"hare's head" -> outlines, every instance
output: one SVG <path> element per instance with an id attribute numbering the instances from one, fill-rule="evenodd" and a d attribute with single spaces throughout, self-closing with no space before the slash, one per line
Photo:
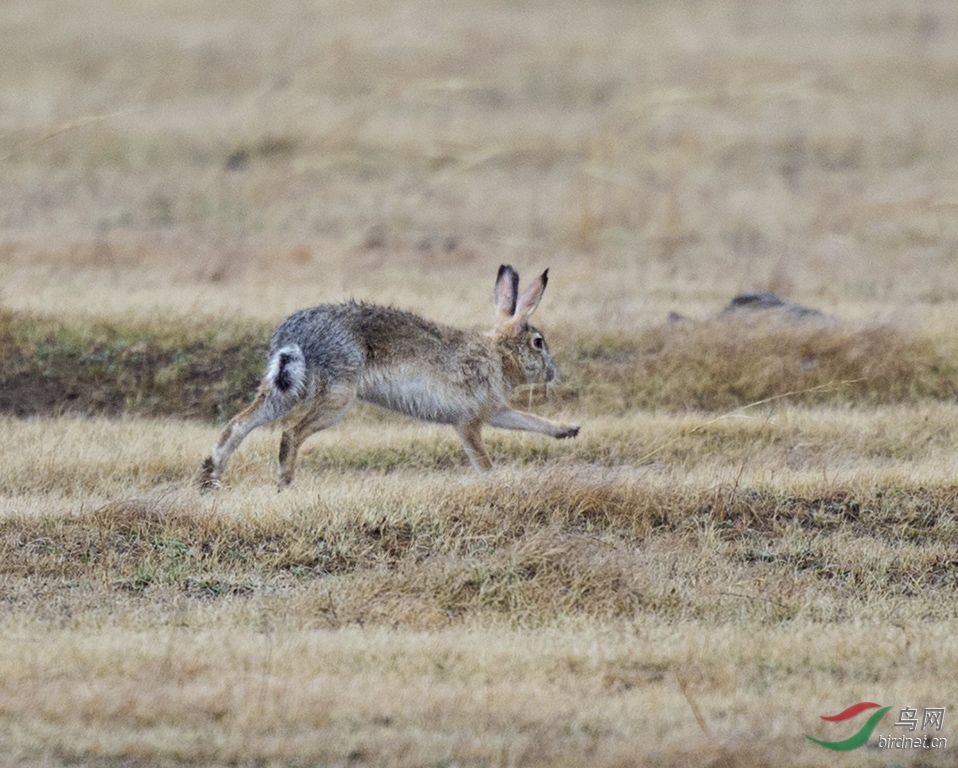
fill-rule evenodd
<path id="1" fill-rule="evenodd" d="M 538 305 L 548 280 L 548 269 L 519 296 L 518 291 L 519 275 L 511 266 L 503 265 L 499 268 L 494 291 L 494 298 L 497 315 L 497 323 L 493 335 L 503 361 L 503 369 L 510 386 L 550 382 L 557 378 L 558 372 L 542 333 L 529 323 L 529 318 Z"/>

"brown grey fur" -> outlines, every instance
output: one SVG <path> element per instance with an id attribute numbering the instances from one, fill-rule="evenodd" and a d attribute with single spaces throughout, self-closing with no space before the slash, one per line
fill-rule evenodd
<path id="1" fill-rule="evenodd" d="M 280 445 L 278 474 L 281 487 L 293 480 L 297 451 L 306 437 L 339 421 L 357 399 L 423 420 L 454 426 L 476 471 L 488 470 L 492 464 L 481 440 L 481 425 L 539 432 L 558 438 L 575 437 L 580 427 L 554 422 L 510 407 L 510 393 L 516 386 L 551 382 L 558 372 L 541 332 L 528 323 L 547 285 L 548 269 L 519 297 L 517 272 L 506 264 L 499 268 L 494 293 L 497 321 L 492 332 L 466 331 L 429 321 L 404 310 L 363 303 L 325 304 L 293 313 L 278 326 L 271 340 L 266 373 L 254 402 L 229 422 L 200 471 L 199 483 L 205 489 L 217 487 L 230 455 L 252 429 L 280 418 L 286 421 Z"/>

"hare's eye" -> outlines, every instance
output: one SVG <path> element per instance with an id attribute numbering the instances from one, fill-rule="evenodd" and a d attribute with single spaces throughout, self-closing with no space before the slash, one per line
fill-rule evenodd
<path id="1" fill-rule="evenodd" d="M 532 340 L 532 344 L 535 349 L 540 351 L 544 349 L 545 344 L 544 342 L 544 338 L 540 336 L 535 336 Z"/>

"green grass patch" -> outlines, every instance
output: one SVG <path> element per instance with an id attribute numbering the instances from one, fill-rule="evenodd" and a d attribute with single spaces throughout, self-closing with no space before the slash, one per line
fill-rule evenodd
<path id="1" fill-rule="evenodd" d="M 636 408 L 651 409 L 723 411 L 769 399 L 787 397 L 790 402 L 806 404 L 844 403 L 870 405 L 919 402 L 926 399 L 952 401 L 958 396 L 958 348 L 949 340 L 925 336 L 890 326 L 860 327 L 843 324 L 791 324 L 750 317 L 740 319 L 670 323 L 631 335 L 615 334 L 579 339 L 563 351 L 572 359 L 564 360 L 569 382 L 579 401 L 602 412 L 621 413 Z"/>
<path id="2" fill-rule="evenodd" d="M 585 483 L 553 475 L 538 481 L 500 487 L 466 486 L 435 494 L 429 511 L 412 513 L 405 493 L 373 493 L 360 500 L 363 516 L 321 500 L 281 515 L 226 515 L 186 499 L 127 498 L 64 517 L 9 516 L 0 521 L 0 576 L 36 584 L 83 585 L 113 593 L 175 593 L 201 599 L 250 595 L 314 581 L 335 604 L 340 620 L 378 620 L 415 625 L 424 611 L 454 619 L 493 613 L 530 625 L 565 617 L 630 617 L 647 612 L 689 619 L 731 620 L 742 611 L 735 584 L 770 583 L 761 600 L 748 599 L 750 609 L 788 619 L 806 608 L 802 595 L 819 590 L 846 596 L 880 593 L 932 599 L 938 590 L 958 587 L 956 495 L 955 489 L 839 489 L 828 495 L 794 495 L 734 487 L 707 489 L 656 488 L 612 481 Z M 663 567 L 672 574 L 666 581 L 657 576 Z"/>
<path id="3" fill-rule="evenodd" d="M 557 343 L 557 356 L 565 375 L 563 385 L 553 393 L 556 401 L 590 413 L 621 414 L 634 409 L 725 411 L 772 398 L 810 405 L 831 403 L 873 405 L 927 400 L 954 401 L 958 395 L 958 347 L 950 340 L 888 326 L 862 327 L 840 324 L 791 324 L 751 319 L 672 323 L 626 335 L 584 336 Z M 262 374 L 271 327 L 262 323 L 224 322 L 201 326 L 178 321 L 172 324 L 58 320 L 6 311 L 0 314 L 0 411 L 21 416 L 62 413 L 164 415 L 222 421 L 249 403 Z M 387 451 L 379 460 L 391 465 Z M 518 399 L 528 405 L 525 391 Z"/>
<path id="4" fill-rule="evenodd" d="M 222 421 L 248 402 L 262 375 L 269 329 L 251 324 L 225 323 L 204 328 L 182 324 L 128 324 L 104 321 L 66 321 L 5 311 L 0 314 L 0 411 L 20 416 L 72 413 L 106 415 L 133 414 L 147 416 L 171 415 Z"/>

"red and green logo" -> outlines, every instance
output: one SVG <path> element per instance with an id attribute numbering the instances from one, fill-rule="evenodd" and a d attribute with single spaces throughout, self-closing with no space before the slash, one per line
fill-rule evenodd
<path id="1" fill-rule="evenodd" d="M 819 745 L 833 750 L 846 751 L 860 747 L 869 737 L 881 718 L 891 706 L 886 706 L 880 708 L 869 717 L 867 721 L 855 734 L 841 741 L 826 741 L 814 738 L 805 734 L 806 738 Z M 878 703 L 868 702 L 860 702 L 849 707 L 836 715 L 820 716 L 824 720 L 834 722 L 847 720 L 865 710 L 880 707 Z"/>

